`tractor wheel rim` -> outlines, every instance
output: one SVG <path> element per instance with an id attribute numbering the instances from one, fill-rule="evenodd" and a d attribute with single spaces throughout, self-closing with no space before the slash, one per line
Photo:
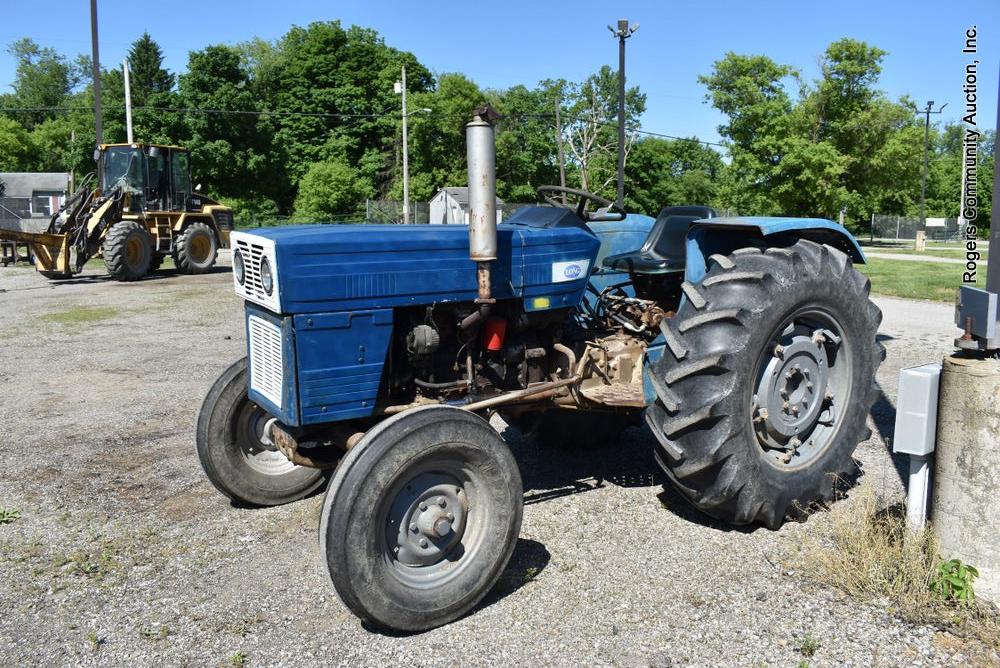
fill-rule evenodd
<path id="1" fill-rule="evenodd" d="M 141 240 L 137 237 L 133 237 L 128 240 L 126 247 L 126 255 L 129 266 L 137 266 L 141 261 L 143 254 L 143 245 Z"/>
<path id="2" fill-rule="evenodd" d="M 852 380 L 848 344 L 839 321 L 826 310 L 812 307 L 801 309 L 785 319 L 775 331 L 759 360 L 755 372 L 756 384 L 750 401 L 752 426 L 757 442 L 769 463 L 783 469 L 795 469 L 807 466 L 824 454 L 839 432 L 850 396 Z"/>
<path id="3" fill-rule="evenodd" d="M 264 475 L 275 476 L 287 474 L 297 467 L 282 454 L 264 432 L 265 426 L 270 418 L 269 414 L 252 402 L 247 401 L 237 415 L 236 440 L 242 457 L 251 470 Z"/>
<path id="4" fill-rule="evenodd" d="M 440 586 L 460 573 L 472 562 L 484 538 L 485 514 L 490 510 L 481 500 L 478 490 L 482 487 L 475 472 L 458 460 L 442 457 L 431 457 L 420 462 L 400 475 L 384 496 L 382 513 L 384 529 L 382 543 L 383 558 L 392 574 L 403 584 L 417 588 L 431 588 Z"/>

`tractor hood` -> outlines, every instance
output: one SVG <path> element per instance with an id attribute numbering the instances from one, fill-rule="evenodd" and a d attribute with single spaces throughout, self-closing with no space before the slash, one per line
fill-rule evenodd
<path id="1" fill-rule="evenodd" d="M 238 295 L 275 313 L 290 314 L 369 309 L 453 301 L 472 301 L 477 297 L 476 265 L 469 258 L 469 227 L 462 225 L 373 225 L 327 224 L 270 228 L 249 232 L 233 232 L 234 286 Z M 515 222 L 498 226 L 498 258 L 490 264 L 495 299 L 525 298 L 525 309 L 537 310 L 577 305 L 582 296 L 599 247 L 599 240 L 584 227 L 576 225 L 538 227 Z M 241 261 L 243 266 L 243 283 L 235 266 Z"/>

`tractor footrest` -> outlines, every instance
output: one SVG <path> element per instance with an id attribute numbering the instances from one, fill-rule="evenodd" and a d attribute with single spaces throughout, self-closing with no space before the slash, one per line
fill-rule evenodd
<path id="1" fill-rule="evenodd" d="M 580 387 L 581 394 L 587 399 L 601 405 L 624 407 L 644 407 L 644 401 L 643 390 L 641 384 L 632 384 L 614 383 L 610 384 Z"/>

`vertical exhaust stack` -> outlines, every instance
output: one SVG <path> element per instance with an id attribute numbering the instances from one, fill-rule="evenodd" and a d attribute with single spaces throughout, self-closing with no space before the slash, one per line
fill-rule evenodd
<path id="1" fill-rule="evenodd" d="M 495 110 L 487 104 L 473 109 L 473 120 L 466 125 L 469 200 L 470 210 L 469 224 L 470 258 L 477 263 L 477 275 L 479 312 L 465 320 L 474 318 L 474 322 L 464 323 L 462 328 L 476 324 L 488 315 L 489 305 L 495 302 L 491 290 L 490 264 L 497 256 L 496 172 L 495 161 L 495 142 L 494 123 L 499 117 Z"/>

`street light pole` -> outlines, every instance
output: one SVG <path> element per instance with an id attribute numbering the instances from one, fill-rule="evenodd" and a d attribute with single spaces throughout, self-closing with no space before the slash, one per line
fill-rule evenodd
<path id="1" fill-rule="evenodd" d="M 630 27 L 627 19 L 619 19 L 617 23 L 617 30 L 608 25 L 609 30 L 619 39 L 618 102 L 618 149 L 617 172 L 617 191 L 616 204 L 622 209 L 624 205 L 624 175 L 625 153 L 625 40 L 631 37 L 640 25 Z"/>
<path id="2" fill-rule="evenodd" d="M 943 104 L 937 111 L 932 111 L 934 101 L 928 101 L 923 112 L 925 116 L 925 131 L 924 154 L 924 159 L 921 183 L 920 218 L 922 228 L 926 228 L 926 184 L 929 166 L 929 120 L 931 114 L 941 114 L 948 103 Z"/>
<path id="3" fill-rule="evenodd" d="M 97 0 L 90 0 L 92 48 L 92 65 L 95 120 L 95 128 L 96 144 L 99 145 L 103 143 L 103 136 L 101 102 L 101 91 L 100 68 L 98 40 Z"/>

